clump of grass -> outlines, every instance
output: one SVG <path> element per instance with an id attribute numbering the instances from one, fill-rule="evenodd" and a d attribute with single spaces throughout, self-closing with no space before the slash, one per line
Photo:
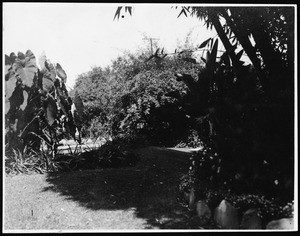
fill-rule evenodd
<path id="1" fill-rule="evenodd" d="M 39 153 L 28 148 L 26 145 L 23 149 L 13 149 L 6 153 L 5 164 L 5 170 L 6 174 L 10 175 L 25 174 L 32 174 L 37 173 L 42 174 L 48 172 L 57 172 L 60 168 L 59 164 L 51 157 L 51 153 L 47 151 L 43 150 Z"/>
<path id="2" fill-rule="evenodd" d="M 45 163 L 39 160 L 39 158 L 33 153 L 28 150 L 27 146 L 25 146 L 23 150 L 17 149 L 12 149 L 10 153 L 11 154 L 6 155 L 5 162 L 5 169 L 6 173 L 10 175 L 21 174 L 29 174 L 39 172 L 37 173 L 42 173 L 45 168 Z"/>

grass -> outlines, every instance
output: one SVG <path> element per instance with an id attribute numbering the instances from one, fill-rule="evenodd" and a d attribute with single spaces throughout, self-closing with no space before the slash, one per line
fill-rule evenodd
<path id="1" fill-rule="evenodd" d="M 37 153 L 31 152 L 30 155 L 26 147 L 22 150 L 17 149 L 13 149 L 11 154 L 5 157 L 5 171 L 8 175 L 25 174 L 39 173 L 43 173 L 45 172 L 47 168 L 46 162 L 43 157 L 42 159 Z"/>
<path id="2" fill-rule="evenodd" d="M 141 157 L 141 161 L 134 167 L 113 168 L 60 173 L 51 173 L 40 175 L 32 175 L 28 176 L 20 175 L 12 177 L 6 176 L 5 183 L 5 219 L 4 230 L 42 229 L 47 230 L 53 229 L 60 230 L 96 230 L 115 229 L 119 230 L 126 229 L 187 229 L 195 227 L 190 223 L 188 210 L 178 203 L 177 199 L 180 176 L 187 172 L 190 153 L 161 148 L 148 147 L 136 151 Z"/>

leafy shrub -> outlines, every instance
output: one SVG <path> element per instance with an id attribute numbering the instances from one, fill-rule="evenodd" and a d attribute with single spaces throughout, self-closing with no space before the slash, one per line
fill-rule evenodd
<path id="1" fill-rule="evenodd" d="M 98 67 L 93 68 L 90 72 L 80 75 L 77 79 L 74 89 L 79 91 L 82 96 L 83 101 L 86 108 L 86 113 L 91 115 L 87 116 L 84 123 L 86 135 L 108 134 L 113 137 L 120 134 L 129 135 L 147 135 L 149 139 L 155 144 L 164 144 L 173 145 L 177 142 L 188 127 L 188 122 L 183 111 L 178 103 L 174 98 L 165 95 L 172 91 L 181 94 L 186 93 L 186 86 L 175 80 L 174 72 L 184 67 L 188 71 L 193 71 L 195 66 L 191 63 L 187 63 L 175 57 L 166 58 L 159 63 L 154 60 L 146 60 L 150 57 L 143 52 L 135 54 L 127 53 L 113 61 L 112 65 L 105 69 Z M 105 119 L 97 118 L 91 113 L 102 110 L 96 115 L 105 117 Z"/>
<path id="2" fill-rule="evenodd" d="M 283 190 L 288 188 L 287 184 L 291 184 L 277 174 L 277 169 L 270 168 L 268 163 L 264 160 L 261 161 L 260 165 L 256 165 L 256 174 L 253 174 L 252 170 L 247 168 L 243 165 L 238 164 L 234 162 L 229 162 L 223 159 L 216 151 L 216 150 L 208 145 L 203 144 L 203 148 L 200 150 L 193 153 L 190 159 L 190 168 L 187 174 L 182 178 L 181 189 L 187 188 L 189 189 L 194 188 L 196 196 L 202 198 L 205 191 L 212 190 L 216 190 L 229 191 L 234 194 L 256 194 L 265 196 L 269 198 L 281 199 L 281 201 L 290 201 L 294 198 L 290 195 L 294 192 L 288 192 Z"/>
<path id="3" fill-rule="evenodd" d="M 263 165 L 259 168 L 266 173 L 255 176 L 251 175 L 245 175 L 241 166 L 234 163 L 225 163 L 212 148 L 204 145 L 203 150 L 195 151 L 190 158 L 191 165 L 188 173 L 182 176 L 179 188 L 179 195 L 178 200 L 185 203 L 184 194 L 190 194 L 191 190 L 194 191 L 196 201 L 200 199 L 206 201 L 210 208 L 213 209 L 218 206 L 223 199 L 228 201 L 242 213 L 251 208 L 257 208 L 259 213 L 263 220 L 263 225 L 272 220 L 281 218 L 292 217 L 293 213 L 293 206 L 291 198 L 289 197 L 290 193 L 285 196 L 282 195 L 282 190 L 274 192 L 275 187 L 274 180 L 279 179 L 276 175 L 276 171 L 272 173 Z M 261 176 L 268 176 L 262 179 Z"/>
<path id="4" fill-rule="evenodd" d="M 91 121 L 88 127 L 85 128 L 85 133 L 86 131 L 88 137 L 96 139 L 100 137 L 105 139 L 107 140 L 111 137 L 109 127 L 107 123 L 103 122 L 102 118 L 100 116 L 91 120 Z"/>
<path id="5" fill-rule="evenodd" d="M 277 201 L 271 198 L 267 199 L 264 195 L 250 194 L 241 194 L 239 195 L 228 192 L 216 191 L 206 191 L 206 201 L 211 208 L 213 209 L 218 206 L 223 199 L 227 200 L 229 202 L 236 208 L 240 211 L 240 215 L 252 208 L 257 209 L 260 216 L 262 220 L 264 226 L 269 222 L 273 220 L 284 218 L 288 218 L 293 217 L 294 211 L 293 206 L 293 202 L 289 202 Z"/>
<path id="6" fill-rule="evenodd" d="M 114 140 L 106 142 L 98 151 L 97 154 L 99 155 L 98 160 L 99 158 L 99 165 L 102 167 L 110 167 L 129 166 L 135 166 L 139 159 L 139 157 L 131 150 L 130 150 L 133 144 L 128 139 L 120 138 L 115 138 Z M 132 138 L 131 141 L 133 141 Z"/>
<path id="7" fill-rule="evenodd" d="M 294 207 L 293 201 L 286 201 L 282 199 L 269 198 L 264 195 L 260 194 L 242 193 L 238 194 L 234 192 L 232 192 L 230 188 L 212 188 L 211 185 L 207 185 L 204 187 L 199 187 L 204 184 L 197 178 L 194 178 L 190 175 L 183 175 L 181 179 L 181 183 L 179 187 L 179 191 L 180 193 L 177 199 L 183 205 L 187 206 L 188 200 L 182 196 L 190 194 L 191 189 L 195 187 L 195 181 L 198 182 L 197 188 L 195 190 L 196 196 L 195 201 L 202 200 L 206 202 L 210 209 L 215 209 L 219 205 L 222 200 L 226 200 L 231 203 L 234 207 L 238 209 L 240 214 L 242 214 L 248 210 L 254 208 L 258 210 L 258 213 L 262 219 L 263 227 L 270 221 L 282 218 L 288 218 L 293 217 L 294 213 Z"/>
<path id="8" fill-rule="evenodd" d="M 164 137 L 163 133 L 172 128 L 175 117 L 180 121 L 180 113 L 176 106 L 172 106 L 175 99 L 164 96 L 176 81 L 175 81 L 170 72 L 162 72 L 158 74 L 158 72 L 150 72 L 137 75 L 129 83 L 131 88 L 129 92 L 121 97 L 117 105 L 119 108 L 119 114 L 115 117 L 119 119 L 115 121 L 115 132 L 120 132 L 130 134 L 139 133 L 150 134 L 154 137 L 151 139 L 158 138 L 160 134 Z"/>

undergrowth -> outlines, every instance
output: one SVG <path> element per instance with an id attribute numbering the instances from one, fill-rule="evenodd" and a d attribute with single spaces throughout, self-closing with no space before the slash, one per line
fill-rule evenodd
<path id="1" fill-rule="evenodd" d="M 188 173 L 182 176 L 180 180 L 178 201 L 188 207 L 189 197 L 192 191 L 194 194 L 194 201 L 202 200 L 206 202 L 210 209 L 214 209 L 219 205 L 222 200 L 226 200 L 232 204 L 235 208 L 239 209 L 240 215 L 252 208 L 257 209 L 264 226 L 269 222 L 276 219 L 293 217 L 294 210 L 293 205 L 294 201 L 292 197 L 293 192 L 287 191 L 269 192 L 263 189 L 265 182 L 251 181 L 251 177 L 240 174 L 240 172 L 231 172 L 233 173 L 224 172 L 227 163 L 223 163 L 222 158 L 211 148 L 205 146 L 202 150 L 193 153 L 190 158 L 190 165 Z M 278 180 L 278 176 L 274 175 L 268 175 Z M 261 172 L 261 175 L 267 172 Z"/>
<path id="2" fill-rule="evenodd" d="M 132 151 L 136 148 L 141 147 L 145 144 L 145 139 L 137 136 L 119 136 L 107 142 L 97 149 L 92 149 L 86 148 L 84 151 L 79 144 L 73 150 L 69 147 L 67 154 L 57 154 L 53 157 L 51 150 L 44 150 L 37 152 L 30 150 L 25 146 L 24 150 L 14 149 L 6 151 L 5 166 L 5 171 L 7 175 L 26 174 L 31 174 L 38 173 L 40 174 L 52 172 L 84 170 L 84 169 L 115 168 L 123 166 L 135 166 L 139 160 L 139 157 Z"/>
<path id="3" fill-rule="evenodd" d="M 5 159 L 5 170 L 6 174 L 10 175 L 23 174 L 30 174 L 37 173 L 42 174 L 48 172 L 57 172 L 60 168 L 59 164 L 54 160 L 52 159 L 50 154 L 46 151 L 37 152 L 30 150 L 25 146 L 23 150 L 17 149 L 13 149 L 9 151 L 11 152 L 6 152 Z"/>

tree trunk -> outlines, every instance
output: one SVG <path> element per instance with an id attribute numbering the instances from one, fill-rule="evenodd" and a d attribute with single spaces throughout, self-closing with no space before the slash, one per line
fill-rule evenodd
<path id="1" fill-rule="evenodd" d="M 228 13 L 224 10 L 222 13 L 223 16 L 240 43 L 251 61 L 260 80 L 264 80 L 264 75 L 261 69 L 261 62 L 257 57 L 255 48 L 252 45 L 247 34 L 242 30 L 240 30 L 244 28 L 238 23 L 239 19 L 234 18 L 234 22 L 231 17 L 229 17 Z M 235 10 L 234 9 L 230 9 L 230 11 L 234 14 Z"/>
<path id="2" fill-rule="evenodd" d="M 212 14 L 210 20 L 211 18 L 212 23 L 216 30 L 216 31 L 222 42 L 232 61 L 234 67 L 239 71 L 239 70 L 241 67 L 239 60 L 237 57 L 237 56 L 234 51 L 235 49 L 233 45 L 230 42 L 225 33 L 219 20 L 219 18 L 216 14 Z"/>

